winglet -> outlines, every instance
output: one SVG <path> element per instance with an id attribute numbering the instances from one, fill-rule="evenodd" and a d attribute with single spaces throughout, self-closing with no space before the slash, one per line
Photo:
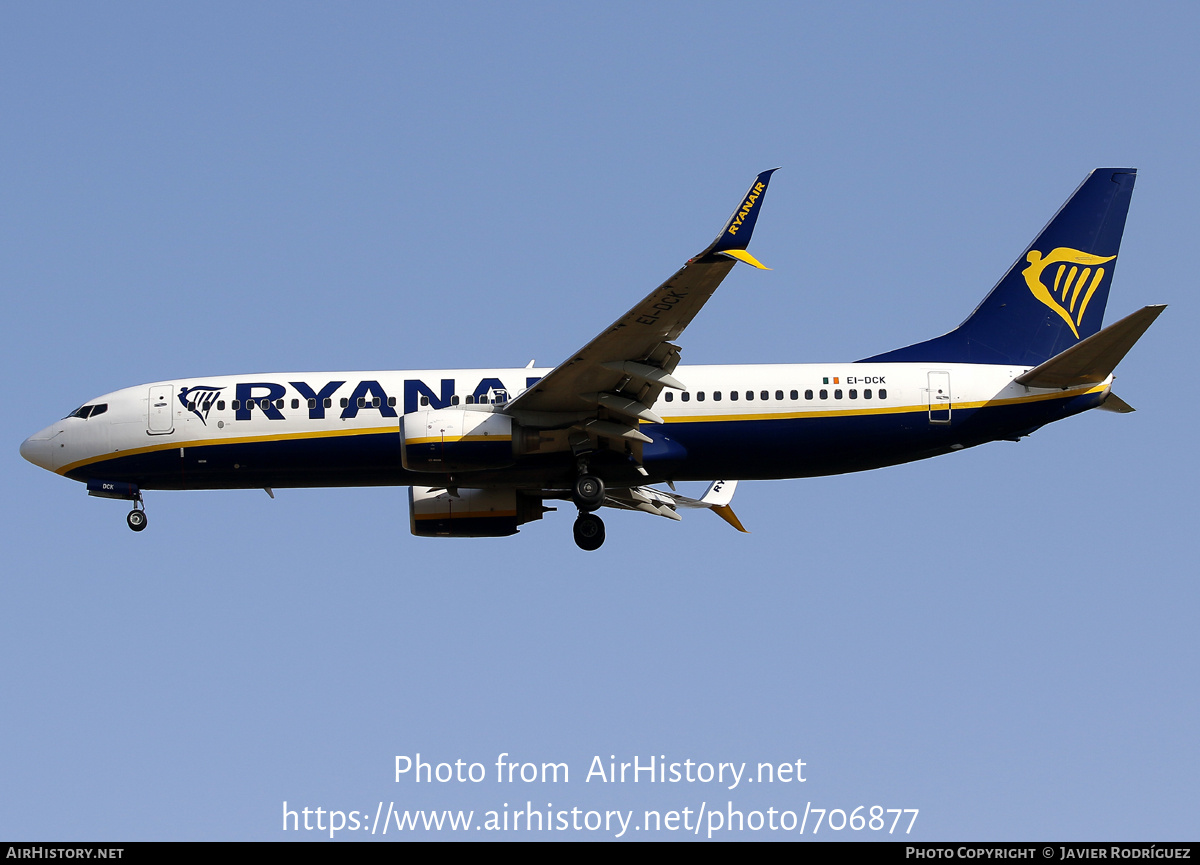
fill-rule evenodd
<path id="1" fill-rule="evenodd" d="M 746 251 L 752 235 L 771 175 L 778 169 L 774 168 L 760 173 L 716 239 L 698 258 L 711 254 L 721 254 L 750 264 L 761 269 L 768 269 Z"/>
<path id="2" fill-rule="evenodd" d="M 737 486 L 737 481 L 729 481 L 719 480 L 713 482 L 700 500 L 701 504 L 710 508 L 713 512 L 740 532 L 749 533 L 729 506 Z"/>
<path id="3" fill-rule="evenodd" d="M 726 505 L 711 507 L 712 511 L 740 532 L 749 533 L 744 527 L 732 510 L 730 506 Z"/>
<path id="4" fill-rule="evenodd" d="M 723 252 L 723 254 L 749 264 L 759 269 L 769 270 L 771 269 L 762 264 L 758 261 L 750 254 L 745 250 L 730 249 Z"/>

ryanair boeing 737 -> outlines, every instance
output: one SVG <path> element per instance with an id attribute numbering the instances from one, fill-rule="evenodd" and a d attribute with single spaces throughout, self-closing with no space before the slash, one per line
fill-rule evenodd
<path id="1" fill-rule="evenodd" d="M 745 531 L 729 506 L 737 480 L 811 477 L 871 469 L 940 455 L 996 440 L 1016 440 L 1047 424 L 1090 409 L 1133 411 L 1110 390 L 1114 368 L 1165 307 L 1149 305 L 1106 328 L 1101 327 L 1135 178 L 1134 169 L 1097 169 L 1091 173 L 969 317 L 943 336 L 853 362 L 785 365 L 680 366 L 680 336 L 737 262 L 763 268 L 747 249 L 773 170 L 759 175 L 715 241 L 600 334 L 554 368 L 222 375 L 141 385 L 101 395 L 24 441 L 19 451 L 30 463 L 86 484 L 89 495 L 132 501 L 127 525 L 137 532 L 147 527 L 142 491 L 153 489 L 234 489 L 378 485 L 409 485 L 410 531 L 419 536 L 470 537 L 511 535 L 549 510 L 547 500 L 572 501 L 578 510 L 573 537 L 581 548 L 594 551 L 605 539 L 600 507 L 637 510 L 677 520 L 681 508 L 711 509 L 738 530 Z M 673 482 L 717 479 L 700 500 L 679 495 Z"/>

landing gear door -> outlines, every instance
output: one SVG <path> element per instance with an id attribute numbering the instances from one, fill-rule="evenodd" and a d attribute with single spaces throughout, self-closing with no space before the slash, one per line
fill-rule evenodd
<path id="1" fill-rule="evenodd" d="M 148 434 L 155 435 L 167 434 L 173 432 L 173 409 L 172 400 L 173 384 L 152 386 L 149 390 L 147 429 Z"/>
<path id="2" fill-rule="evenodd" d="M 948 372 L 936 372 L 930 371 L 928 375 L 928 400 L 929 420 L 930 424 L 949 424 L 951 420 L 952 405 L 950 383 L 950 376 Z"/>

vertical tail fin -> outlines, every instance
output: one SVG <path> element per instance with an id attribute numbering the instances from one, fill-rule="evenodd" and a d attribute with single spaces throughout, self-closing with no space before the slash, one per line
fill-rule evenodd
<path id="1" fill-rule="evenodd" d="M 1094 169 L 976 309 L 960 326 L 943 336 L 864 359 L 873 362 L 991 363 L 1036 366 L 1100 330 L 1136 175 L 1136 169 Z"/>

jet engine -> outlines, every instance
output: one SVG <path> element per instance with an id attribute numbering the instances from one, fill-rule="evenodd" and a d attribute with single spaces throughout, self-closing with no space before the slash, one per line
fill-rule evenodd
<path id="1" fill-rule="evenodd" d="M 514 464 L 513 436 L 515 432 L 511 417 L 497 413 L 454 408 L 419 411 L 402 416 L 400 430 L 403 466 L 409 471 L 438 473 L 503 468 Z"/>
<path id="2" fill-rule="evenodd" d="M 410 488 L 410 527 L 413 535 L 429 537 L 500 537 L 515 534 L 523 523 L 540 519 L 546 510 L 540 498 L 514 489 L 451 489 L 414 486 Z"/>

